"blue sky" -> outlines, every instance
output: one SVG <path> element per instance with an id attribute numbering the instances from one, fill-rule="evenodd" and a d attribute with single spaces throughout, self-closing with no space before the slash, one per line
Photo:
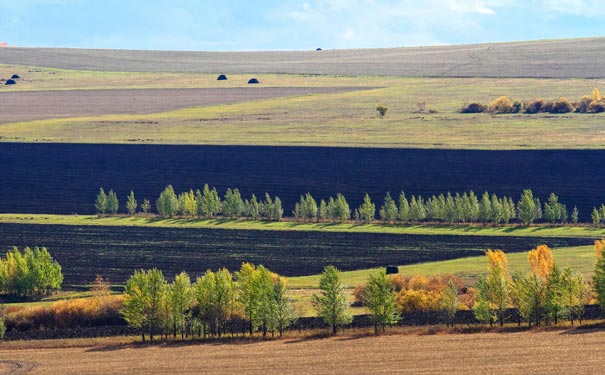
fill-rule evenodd
<path id="1" fill-rule="evenodd" d="M 266 1 L 234 0 L 211 1 L 203 0 L 120 0 L 0 0 L 0 40 L 18 46 L 179 50 L 209 50 L 224 51 L 247 50 L 306 50 L 310 49 L 388 47 L 491 42 L 597 36 L 605 36 L 605 0 L 355 0 L 270 0 Z"/>

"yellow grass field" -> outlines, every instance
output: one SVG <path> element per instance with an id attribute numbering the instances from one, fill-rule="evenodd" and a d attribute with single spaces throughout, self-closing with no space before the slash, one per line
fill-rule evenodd
<path id="1" fill-rule="evenodd" d="M 604 373 L 605 365 L 602 354 L 605 349 L 605 331 L 584 329 L 543 332 L 420 335 L 412 334 L 401 334 L 381 336 L 346 336 L 324 339 L 295 339 L 255 342 L 200 344 L 195 345 L 163 344 L 155 346 L 142 346 L 125 343 L 119 344 L 98 343 L 89 345 L 76 342 L 75 347 L 55 347 L 31 343 L 5 343 L 0 346 L 0 374 L 154 374 L 342 374 L 594 374 Z"/>

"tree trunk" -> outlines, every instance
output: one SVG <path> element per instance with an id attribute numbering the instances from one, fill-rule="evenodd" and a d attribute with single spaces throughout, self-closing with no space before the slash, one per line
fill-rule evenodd
<path id="1" fill-rule="evenodd" d="M 336 335 L 337 333 L 337 328 L 336 324 L 333 324 L 332 327 L 332 331 L 333 335 Z"/>

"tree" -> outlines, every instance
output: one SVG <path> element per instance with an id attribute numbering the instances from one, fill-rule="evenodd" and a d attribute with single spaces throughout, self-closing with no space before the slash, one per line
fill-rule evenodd
<path id="1" fill-rule="evenodd" d="M 318 216 L 318 208 L 317 203 L 310 193 L 306 193 L 305 196 L 301 196 L 299 202 L 295 206 L 293 213 L 296 218 L 305 221 L 311 221 L 315 220 Z"/>
<path id="2" fill-rule="evenodd" d="M 366 193 L 364 197 L 363 202 L 357 210 L 359 219 L 365 223 L 369 223 L 375 218 L 375 214 L 376 208 L 374 203 L 372 203 L 371 199 L 367 193 Z"/>
<path id="3" fill-rule="evenodd" d="M 505 312 L 510 302 L 511 286 L 512 280 L 508 268 L 508 262 L 505 253 L 500 250 L 491 250 L 489 249 L 485 252 L 488 259 L 488 274 L 486 278 L 480 278 L 477 285 L 478 295 L 477 302 L 474 309 L 475 314 L 478 319 L 491 324 L 497 320 L 502 327 L 504 323 Z"/>
<path id="4" fill-rule="evenodd" d="M 251 200 L 246 200 L 245 203 L 245 214 L 253 220 L 259 220 L 260 216 L 260 205 L 255 195 L 253 193 L 250 199 Z"/>
<path id="5" fill-rule="evenodd" d="M 605 239 L 595 240 L 595 247 L 596 261 L 594 274 L 593 278 L 594 292 L 596 293 L 598 302 L 600 304 L 602 312 L 603 312 L 605 316 L 605 260 L 604 256 L 605 244 Z"/>
<path id="6" fill-rule="evenodd" d="M 458 289 L 455 283 L 450 279 L 447 284 L 442 293 L 441 300 L 441 306 L 447 325 L 453 326 L 455 317 L 458 310 L 459 301 L 458 296 Z"/>
<path id="7" fill-rule="evenodd" d="M 573 224 L 578 224 L 579 218 L 579 211 L 577 207 L 578 206 L 574 206 L 571 216 L 571 220 Z"/>
<path id="8" fill-rule="evenodd" d="M 253 264 L 244 262 L 239 271 L 235 273 L 239 298 L 239 302 L 243 310 L 244 318 L 248 320 L 249 324 L 249 333 L 251 336 L 258 326 L 258 321 L 257 314 L 259 307 L 260 301 L 258 277 L 258 272 L 256 268 Z"/>
<path id="9" fill-rule="evenodd" d="M 237 219 L 242 215 L 244 206 L 239 190 L 236 188 L 234 189 L 228 188 L 222 202 L 222 209 L 223 215 L 229 218 L 233 219 Z"/>
<path id="10" fill-rule="evenodd" d="M 203 188 L 203 192 L 196 190 L 196 201 L 198 208 L 198 215 L 208 218 L 215 217 L 221 212 L 222 204 L 221 200 L 216 188 L 210 189 L 209 185 L 205 184 Z"/>
<path id="11" fill-rule="evenodd" d="M 119 202 L 117 196 L 117 194 L 112 190 L 111 189 L 107 195 L 107 212 L 111 214 L 116 214 L 119 208 Z"/>
<path id="12" fill-rule="evenodd" d="M 377 111 L 381 119 L 384 118 L 388 109 L 386 106 L 382 105 L 377 105 L 376 107 L 376 111 Z"/>
<path id="13" fill-rule="evenodd" d="M 385 271 L 379 273 L 370 275 L 369 279 L 362 294 L 362 300 L 364 305 L 368 310 L 374 323 L 374 327 L 376 335 L 380 331 L 384 331 L 386 326 L 396 324 L 401 318 L 397 310 L 397 293 L 394 284 L 391 279 L 387 277 Z"/>
<path id="14" fill-rule="evenodd" d="M 601 218 L 599 210 L 596 209 L 596 207 L 594 207 L 591 216 L 592 222 L 594 226 L 599 226 L 601 221 Z"/>
<path id="15" fill-rule="evenodd" d="M 538 211 L 536 205 L 536 200 L 534 199 L 532 191 L 529 189 L 525 189 L 523 192 L 517 205 L 518 211 L 518 216 L 520 221 L 525 225 L 531 225 L 538 217 Z"/>
<path id="16" fill-rule="evenodd" d="M 551 193 L 548 200 L 544 205 L 544 219 L 552 223 L 558 222 L 562 222 L 566 221 L 567 217 L 567 211 L 565 205 L 558 202 L 558 196 L 553 193 Z"/>
<path id="17" fill-rule="evenodd" d="M 426 217 L 426 212 L 423 199 L 420 195 L 416 198 L 413 194 L 410 200 L 409 215 L 411 221 L 416 222 L 423 221 Z"/>
<path id="18" fill-rule="evenodd" d="M 184 337 L 187 323 L 188 323 L 191 317 L 191 309 L 194 299 L 194 292 L 192 287 L 190 278 L 187 273 L 183 272 L 177 275 L 168 290 L 168 300 L 171 311 L 173 326 L 173 334 L 175 338 L 179 330 L 181 333 L 181 337 Z"/>
<path id="19" fill-rule="evenodd" d="M 406 223 L 410 220 L 410 216 L 409 203 L 403 190 L 400 194 L 399 199 L 399 218 L 402 222 Z"/>
<path id="20" fill-rule="evenodd" d="M 324 221 L 328 219 L 329 218 L 328 213 L 328 206 L 325 200 L 323 199 L 321 199 L 318 211 L 318 218 L 320 221 Z"/>
<path id="21" fill-rule="evenodd" d="M 380 213 L 381 219 L 385 222 L 389 223 L 393 223 L 397 219 L 398 213 L 398 209 L 394 199 L 393 199 L 388 191 L 384 199 L 384 203 L 380 209 Z"/>
<path id="22" fill-rule="evenodd" d="M 312 297 L 312 303 L 316 310 L 319 317 L 323 319 L 332 329 L 332 333 L 336 334 L 338 328 L 351 323 L 352 317 L 347 300 L 345 292 L 345 287 L 341 284 L 340 277 L 340 273 L 336 267 L 332 266 L 325 267 L 320 279 L 320 294 L 314 294 Z"/>
<path id="23" fill-rule="evenodd" d="M 143 201 L 142 205 L 141 203 L 141 208 L 144 214 L 148 214 L 151 208 L 151 206 L 150 202 L 146 197 Z"/>
<path id="24" fill-rule="evenodd" d="M 130 194 L 127 196 L 127 200 L 126 207 L 130 216 L 132 216 L 136 214 L 136 210 L 138 205 L 133 191 L 131 190 Z"/>
<path id="25" fill-rule="evenodd" d="M 0 293 L 19 296 L 48 295 L 54 291 L 60 290 L 63 279 L 63 275 L 59 263 L 55 261 L 45 247 L 26 247 L 21 251 L 15 247 L 6 253 L 5 257 L 0 257 Z"/>
<path id="26" fill-rule="evenodd" d="M 178 208 L 178 199 L 172 185 L 168 185 L 162 192 L 156 202 L 156 207 L 158 212 L 161 217 L 171 217 L 177 214 Z"/>
<path id="27" fill-rule="evenodd" d="M 160 270 L 154 268 L 151 270 L 138 270 L 127 280 L 124 296 L 124 306 L 121 312 L 127 322 L 131 327 L 141 330 L 142 337 L 142 341 L 145 342 L 145 335 L 148 334 L 152 343 L 155 334 L 161 326 L 162 320 L 161 307 L 166 297 L 166 282 Z"/>
<path id="28" fill-rule="evenodd" d="M 105 214 L 107 210 L 107 196 L 102 187 L 101 187 L 97 196 L 95 203 L 95 207 L 98 214 Z"/>
<path id="29" fill-rule="evenodd" d="M 558 271 L 555 266 L 552 250 L 547 245 L 540 245 L 528 252 L 528 258 L 531 272 L 524 277 L 519 277 L 515 280 L 518 293 L 520 314 L 524 319 L 528 321 L 530 326 L 534 322 L 537 326 L 550 313 L 550 317 L 557 308 L 555 305 L 556 301 L 552 301 L 553 295 L 551 289 L 556 287 L 553 281 Z"/>
<path id="30" fill-rule="evenodd" d="M 297 315 L 293 308 L 292 299 L 290 296 L 290 292 L 285 278 L 277 275 L 273 282 L 274 318 L 280 337 L 283 335 L 284 330 L 288 327 L 297 319 Z"/>
<path id="31" fill-rule="evenodd" d="M 197 216 L 197 204 L 195 195 L 192 189 L 187 192 L 180 193 L 177 199 L 178 201 L 178 213 L 183 216 L 193 217 Z"/>
<path id="32" fill-rule="evenodd" d="M 211 333 L 220 336 L 226 331 L 226 324 L 234 312 L 236 301 L 236 290 L 231 273 L 225 269 L 221 269 L 215 273 L 209 270 L 201 277 L 198 278 L 195 285 L 195 298 L 199 306 L 200 314 L 205 326 L 208 325 Z"/>
<path id="33" fill-rule="evenodd" d="M 276 196 L 274 199 L 267 193 L 265 195 L 265 199 L 262 203 L 262 213 L 264 217 L 268 220 L 273 221 L 280 221 L 283 215 L 283 210 L 282 203 L 279 197 Z"/>
<path id="34" fill-rule="evenodd" d="M 481 200 L 479 204 L 479 209 L 478 220 L 483 223 L 487 223 L 492 220 L 492 210 L 490 197 L 488 192 L 486 190 L 482 196 Z"/>

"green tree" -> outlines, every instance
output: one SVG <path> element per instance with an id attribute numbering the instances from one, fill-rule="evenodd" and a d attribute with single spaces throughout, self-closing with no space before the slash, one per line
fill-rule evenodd
<path id="1" fill-rule="evenodd" d="M 320 221 L 324 221 L 328 219 L 329 218 L 328 213 L 328 206 L 325 200 L 321 199 L 318 211 L 318 218 Z"/>
<path id="2" fill-rule="evenodd" d="M 605 259 L 604 255 L 605 249 L 605 239 L 595 240 L 595 246 L 596 260 L 594 273 L 593 278 L 593 285 L 594 291 L 597 297 L 598 302 L 601 307 L 602 313 L 605 317 Z"/>
<path id="3" fill-rule="evenodd" d="M 385 222 L 389 223 L 393 223 L 397 219 L 398 213 L 398 209 L 395 200 L 391 196 L 388 191 L 384 199 L 384 203 L 380 209 L 380 213 L 381 219 Z"/>
<path id="4" fill-rule="evenodd" d="M 297 315 L 293 307 L 292 299 L 290 295 L 290 291 L 286 283 L 286 279 L 278 275 L 273 283 L 273 289 L 274 309 L 273 313 L 276 326 L 280 336 L 283 336 L 284 330 L 292 324 L 297 319 Z"/>
<path id="5" fill-rule="evenodd" d="M 364 197 L 363 202 L 357 210 L 359 219 L 365 223 L 369 223 L 375 218 L 375 214 L 376 208 L 374 203 L 372 203 L 371 199 L 367 193 L 366 193 Z"/>
<path id="6" fill-rule="evenodd" d="M 279 197 L 272 198 L 267 192 L 265 195 L 265 199 L 262 203 L 262 214 L 264 218 L 270 221 L 280 221 L 283 215 L 283 208 L 282 203 Z"/>
<path id="7" fill-rule="evenodd" d="M 228 188 L 222 202 L 222 209 L 223 215 L 229 218 L 233 219 L 237 219 L 242 215 L 244 207 L 243 201 L 240 193 L 237 188 L 234 189 Z"/>
<path id="8" fill-rule="evenodd" d="M 406 223 L 409 222 L 410 218 L 410 214 L 409 203 L 403 190 L 400 194 L 399 199 L 399 218 L 402 222 Z"/>
<path id="9" fill-rule="evenodd" d="M 564 205 L 558 202 L 558 196 L 553 193 L 551 193 L 548 200 L 544 205 L 544 219 L 552 223 L 558 222 L 562 222 L 566 221 L 567 217 L 567 211 Z"/>
<path id="10" fill-rule="evenodd" d="M 417 199 L 415 196 L 412 196 L 410 200 L 410 205 L 409 212 L 410 220 L 414 222 L 418 222 L 424 220 L 426 217 L 426 210 L 425 210 L 423 198 L 419 195 Z"/>
<path id="11" fill-rule="evenodd" d="M 107 195 L 107 212 L 111 214 L 116 214 L 119 208 L 119 202 L 117 196 L 117 194 L 112 190 L 111 189 Z"/>
<path id="12" fill-rule="evenodd" d="M 488 261 L 488 274 L 486 278 L 480 278 L 477 287 L 478 295 L 477 302 L 474 309 L 476 317 L 480 320 L 492 324 L 497 320 L 503 327 L 505 315 L 504 314 L 510 303 L 511 295 L 511 287 L 512 279 L 508 270 L 508 262 L 505 253 L 500 250 L 487 250 L 486 254 Z"/>
<path id="13" fill-rule="evenodd" d="M 299 202 L 295 206 L 293 213 L 296 218 L 305 221 L 314 221 L 318 216 L 318 208 L 317 203 L 310 193 L 306 193 L 305 196 L 301 196 Z"/>
<path id="14" fill-rule="evenodd" d="M 246 200 L 245 203 L 245 210 L 246 216 L 250 217 L 253 220 L 259 220 L 260 216 L 260 205 L 255 195 L 253 193 L 250 199 L 251 200 Z"/>
<path id="15" fill-rule="evenodd" d="M 529 189 L 525 189 L 523 192 L 517 205 L 518 211 L 518 216 L 520 221 L 525 225 L 531 225 L 538 217 L 538 211 L 536 205 L 536 200 L 534 199 L 532 191 Z"/>
<path id="16" fill-rule="evenodd" d="M 167 217 L 171 217 L 177 214 L 178 208 L 178 199 L 172 185 L 168 185 L 162 192 L 156 202 L 156 207 L 159 214 L 163 218 Z"/>
<path id="17" fill-rule="evenodd" d="M 148 214 L 150 212 L 151 206 L 150 202 L 146 197 L 143 201 L 143 202 L 141 205 L 141 210 L 142 210 L 144 214 Z"/>
<path id="18" fill-rule="evenodd" d="M 177 275 L 168 290 L 168 299 L 171 311 L 173 326 L 173 334 L 175 338 L 177 334 L 180 330 L 181 337 L 184 337 L 187 324 L 190 320 L 191 316 L 191 310 L 194 300 L 194 292 L 192 287 L 190 278 L 187 273 L 183 272 Z"/>
<path id="19" fill-rule="evenodd" d="M 215 273 L 209 270 L 201 277 L 197 279 L 195 287 L 195 297 L 199 307 L 201 317 L 205 326 L 208 325 L 212 334 L 220 336 L 226 332 L 226 326 L 227 322 L 235 311 L 236 303 L 236 290 L 231 273 L 225 269 L 221 269 Z"/>
<path id="20" fill-rule="evenodd" d="M 196 190 L 196 201 L 198 208 L 198 214 L 204 217 L 209 218 L 217 216 L 221 212 L 222 204 L 221 200 L 216 188 L 210 189 L 209 185 L 205 184 L 203 188 L 203 192 Z"/>
<path id="21" fill-rule="evenodd" d="M 141 331 L 142 337 L 142 341 L 145 342 L 145 335 L 148 334 L 152 342 L 162 323 L 161 307 L 165 300 L 166 296 L 166 282 L 160 270 L 154 268 L 151 270 L 138 270 L 127 280 L 124 296 L 124 306 L 121 312 L 128 324 L 132 327 Z"/>
<path id="22" fill-rule="evenodd" d="M 370 275 L 369 279 L 364 289 L 362 296 L 363 305 L 368 309 L 374 323 L 374 327 L 376 335 L 380 331 L 384 331 L 386 326 L 397 324 L 401 317 L 397 310 L 397 293 L 394 284 L 391 279 L 387 277 L 385 271 L 379 273 Z"/>
<path id="23" fill-rule="evenodd" d="M 493 216 L 492 215 L 492 210 L 490 197 L 488 192 L 486 190 L 482 196 L 481 200 L 479 204 L 479 211 L 478 220 L 483 223 L 487 223 L 491 221 Z"/>
<path id="24" fill-rule="evenodd" d="M 258 319 L 257 315 L 259 308 L 260 300 L 261 296 L 259 290 L 258 272 L 256 268 L 253 264 L 244 262 L 239 270 L 235 274 L 237 285 L 239 300 L 245 320 L 246 318 L 249 323 L 249 333 L 251 336 L 258 327 Z"/>
<path id="25" fill-rule="evenodd" d="M 453 327 L 456 314 L 458 310 L 459 301 L 458 294 L 458 289 L 455 283 L 450 279 L 446 285 L 442 293 L 441 302 L 441 308 L 443 312 L 446 324 Z"/>
<path id="26" fill-rule="evenodd" d="M 591 216 L 592 222 L 594 226 L 599 226 L 601 221 L 601 217 L 599 212 L 600 211 L 595 208 L 594 207 Z"/>
<path id="27" fill-rule="evenodd" d="M 127 200 L 126 207 L 130 216 L 136 215 L 136 211 L 138 204 L 133 191 L 131 190 L 130 194 L 127 196 Z"/>
<path id="28" fill-rule="evenodd" d="M 101 187 L 95 201 L 95 207 L 98 214 L 105 214 L 107 211 L 107 196 L 102 187 Z"/>
<path id="29" fill-rule="evenodd" d="M 578 224 L 579 218 L 579 211 L 577 207 L 578 206 L 574 206 L 571 216 L 571 220 L 573 224 Z"/>
<path id="30" fill-rule="evenodd" d="M 314 294 L 312 297 L 312 303 L 316 310 L 319 317 L 323 319 L 332 329 L 332 333 L 336 334 L 338 328 L 351 323 L 352 317 L 346 297 L 345 289 L 340 280 L 340 272 L 333 266 L 326 266 L 322 274 L 320 280 L 320 294 Z"/>

